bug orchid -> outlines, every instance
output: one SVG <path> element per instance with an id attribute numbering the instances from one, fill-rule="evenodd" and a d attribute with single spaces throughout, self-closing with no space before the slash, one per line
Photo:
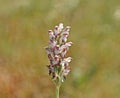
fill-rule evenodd
<path id="1" fill-rule="evenodd" d="M 67 42 L 67 39 L 69 35 L 70 30 L 70 26 L 67 26 L 64 28 L 62 23 L 61 23 L 57 26 L 55 26 L 54 31 L 50 30 L 48 31 L 49 37 L 49 45 L 45 48 L 50 62 L 49 66 L 48 64 L 49 75 L 51 75 L 53 80 L 54 81 L 56 86 L 58 89 L 59 92 L 59 88 L 61 84 L 66 78 L 68 74 L 71 70 L 70 69 L 69 63 L 71 62 L 72 58 L 70 57 L 66 57 L 67 51 L 68 53 L 69 48 L 72 44 L 72 42 Z M 60 98 L 58 96 L 60 95 L 58 93 L 56 98 Z"/>

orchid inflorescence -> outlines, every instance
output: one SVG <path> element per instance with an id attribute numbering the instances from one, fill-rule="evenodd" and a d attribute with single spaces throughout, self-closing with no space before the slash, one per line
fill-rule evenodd
<path id="1" fill-rule="evenodd" d="M 66 54 L 69 49 L 69 48 L 72 44 L 72 42 L 67 42 L 67 39 L 69 35 L 70 27 L 71 26 L 66 26 L 66 28 L 64 28 L 62 23 L 61 23 L 57 26 L 55 26 L 54 31 L 50 30 L 48 31 L 49 35 L 49 45 L 45 48 L 50 62 L 50 65 L 48 65 L 49 73 L 50 76 L 51 74 L 53 81 L 54 79 L 55 83 L 62 82 L 66 79 L 66 77 L 70 71 L 69 63 L 70 63 L 72 58 L 70 57 L 66 57 Z"/>

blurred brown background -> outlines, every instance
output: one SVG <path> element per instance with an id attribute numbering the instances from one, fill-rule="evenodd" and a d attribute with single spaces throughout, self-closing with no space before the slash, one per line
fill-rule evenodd
<path id="1" fill-rule="evenodd" d="M 61 22 L 65 25 L 71 25 L 71 30 L 69 40 L 74 43 L 69 52 L 67 56 L 72 56 L 73 59 L 70 65 L 72 67 L 72 71 L 68 76 L 67 80 L 63 83 L 60 94 L 60 98 L 120 98 L 120 0 L 0 0 L 0 98 L 54 98 L 55 88 L 53 83 L 48 75 L 48 70 L 46 66 L 49 63 L 44 47 L 48 45 L 48 35 L 47 30 L 55 28 L 53 27 Z"/>

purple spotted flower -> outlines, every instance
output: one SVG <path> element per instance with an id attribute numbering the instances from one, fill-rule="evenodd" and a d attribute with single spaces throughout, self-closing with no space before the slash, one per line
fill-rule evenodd
<path id="1" fill-rule="evenodd" d="M 51 75 L 53 80 L 56 82 L 63 82 L 66 78 L 66 77 L 70 71 L 69 63 L 71 62 L 72 58 L 70 57 L 66 57 L 67 51 L 68 53 L 69 48 L 72 44 L 72 42 L 67 42 L 67 39 L 69 35 L 70 27 L 71 26 L 66 26 L 68 27 L 64 28 L 62 23 L 61 23 L 57 26 L 55 26 L 54 31 L 50 30 L 48 31 L 49 35 L 49 45 L 45 48 L 49 59 L 50 63 L 48 66 L 49 71 L 49 75 Z"/>

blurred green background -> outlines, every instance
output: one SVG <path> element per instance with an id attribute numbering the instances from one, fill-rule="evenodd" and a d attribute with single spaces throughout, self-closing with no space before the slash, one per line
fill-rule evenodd
<path id="1" fill-rule="evenodd" d="M 67 56 L 72 56 L 73 60 L 70 64 L 72 70 L 67 79 L 62 85 L 60 94 L 60 98 L 120 98 L 120 0 L 0 0 L 0 98 L 54 98 L 55 87 L 48 74 L 48 70 L 46 66 L 49 63 L 44 47 L 48 45 L 48 35 L 47 30 L 55 28 L 53 27 L 61 22 L 65 25 L 71 25 L 71 30 L 69 40 L 74 43 L 69 52 Z"/>

